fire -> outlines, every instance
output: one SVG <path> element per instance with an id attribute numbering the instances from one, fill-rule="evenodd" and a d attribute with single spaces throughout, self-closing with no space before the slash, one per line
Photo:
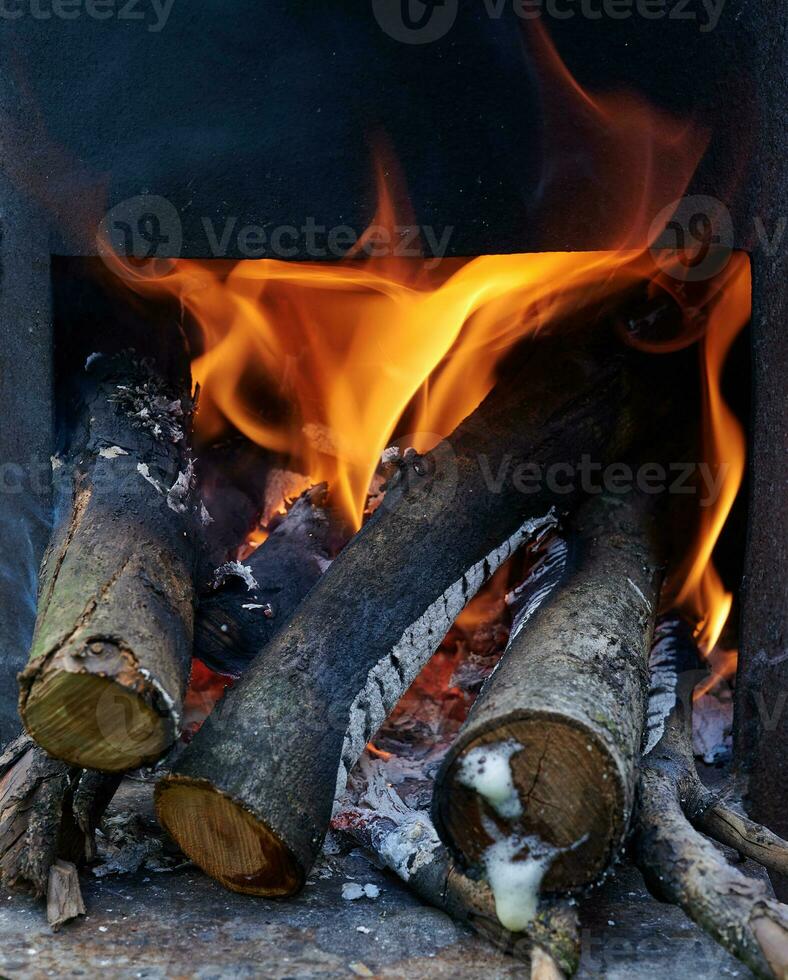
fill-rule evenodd
<path id="1" fill-rule="evenodd" d="M 604 242 L 608 250 L 640 249 L 647 243 L 656 214 L 685 195 L 687 186 L 708 144 L 710 133 L 694 120 L 678 118 L 648 102 L 635 92 L 625 90 L 592 92 L 582 87 L 562 60 L 542 19 L 528 20 L 524 34 L 529 57 L 535 65 L 543 117 L 544 161 L 537 218 L 541 224 L 560 229 L 568 242 L 588 240 L 592 228 L 594 242 Z M 567 196 L 566 187 L 572 186 L 574 193 Z"/>
<path id="2" fill-rule="evenodd" d="M 718 647 L 713 650 L 708 659 L 711 670 L 707 678 L 697 685 L 693 692 L 693 700 L 696 701 L 715 689 L 720 683 L 726 681 L 735 674 L 738 660 L 738 649 L 722 649 Z"/>
<path id="3" fill-rule="evenodd" d="M 557 108 L 570 120 L 575 149 L 580 147 L 596 183 L 579 189 L 565 223 L 568 242 L 586 237 L 589 225 L 606 229 L 595 239 L 609 243 L 606 251 L 500 255 L 421 262 L 390 256 L 363 258 L 367 235 L 343 261 L 325 262 L 177 260 L 161 275 L 110 256 L 127 286 L 142 294 L 175 296 L 201 332 L 202 348 L 193 362 L 193 374 L 202 391 L 198 423 L 199 436 L 207 442 L 232 427 L 278 456 L 279 464 L 330 485 L 332 497 L 355 527 L 361 526 L 369 489 L 383 450 L 393 442 L 426 451 L 473 411 L 494 385 L 498 365 L 514 344 L 588 305 L 613 297 L 658 274 L 648 250 L 651 218 L 683 194 L 706 144 L 706 134 L 630 96 L 589 94 L 572 78 L 543 31 L 536 29 L 534 58 L 539 59 L 546 119 Z M 711 464 L 726 467 L 719 499 L 701 513 L 698 541 L 680 571 L 679 603 L 701 623 L 701 639 L 707 651 L 715 644 L 732 602 L 712 563 L 712 553 L 741 481 L 744 462 L 743 433 L 719 392 L 724 359 L 749 310 L 749 282 L 746 262 L 735 257 L 718 286 L 701 346 L 705 398 L 703 447 Z M 378 206 L 374 222 L 391 230 L 402 205 L 394 200 L 391 159 L 379 152 L 377 166 Z M 547 158 L 559 167 L 566 155 L 550 146 Z M 558 221 L 563 209 L 546 204 L 547 220 Z M 596 190 L 604 185 L 614 196 L 603 201 Z M 559 139 L 561 126 L 546 125 L 547 133 Z M 550 201 L 552 186 L 547 179 L 545 201 Z"/>
<path id="4" fill-rule="evenodd" d="M 697 538 L 675 578 L 682 583 L 675 600 L 691 620 L 698 623 L 698 640 L 706 656 L 715 648 L 730 613 L 734 596 L 725 588 L 712 560 L 713 552 L 740 488 L 745 469 L 746 443 L 742 426 L 722 396 L 722 377 L 727 356 L 735 339 L 749 318 L 751 306 L 751 279 L 749 259 L 739 253 L 733 256 L 723 276 L 719 277 L 715 295 L 711 302 L 707 328 L 699 346 L 703 391 L 702 456 L 715 469 L 720 488 L 715 498 L 700 507 Z M 735 671 L 735 656 L 729 656 L 726 661 L 728 676 Z"/>
<path id="5" fill-rule="evenodd" d="M 381 454 L 397 433 L 418 450 L 429 449 L 477 406 L 494 384 L 497 365 L 513 344 L 587 302 L 609 296 L 651 273 L 646 251 L 651 217 L 682 195 L 706 145 L 706 133 L 621 92 L 600 97 L 584 91 L 563 64 L 544 30 L 533 24 L 529 55 L 538 62 L 549 138 L 544 155 L 552 168 L 581 150 L 584 170 L 594 173 L 595 181 L 579 189 L 568 217 L 550 199 L 553 185 L 544 178 L 546 220 L 560 221 L 569 239 L 584 238 L 590 223 L 606 251 L 484 256 L 470 260 L 408 261 L 394 254 L 363 260 L 368 231 L 343 261 L 310 263 L 263 260 L 232 263 L 178 260 L 171 272 L 150 276 L 117 259 L 125 282 L 140 293 L 175 295 L 201 328 L 204 348 L 192 368 L 203 393 L 198 427 L 204 439 L 219 435 L 229 424 L 316 480 L 325 480 L 355 526 L 360 526 L 370 483 Z M 376 149 L 378 207 L 372 225 L 385 228 L 388 241 L 396 241 L 395 219 L 410 216 L 394 156 L 379 138 Z M 561 146 L 562 122 L 568 125 L 572 146 Z M 582 231 L 574 230 L 578 214 L 586 221 Z M 613 192 L 603 200 L 598 191 L 605 185 Z"/>
<path id="6" fill-rule="evenodd" d="M 135 280 L 137 291 L 175 294 L 202 329 L 204 349 L 193 362 L 193 373 L 202 390 L 198 426 L 203 440 L 220 436 L 229 423 L 252 440 L 287 459 L 289 467 L 329 484 L 334 496 L 356 527 L 360 526 L 370 483 L 384 449 L 407 421 L 405 444 L 424 452 L 450 431 L 481 402 L 494 384 L 497 364 L 514 343 L 584 305 L 614 294 L 643 279 L 651 263 L 643 253 L 570 252 L 479 257 L 471 260 L 445 260 L 434 270 L 419 262 L 389 264 L 387 260 L 299 263 L 274 260 L 244 261 L 231 265 L 180 259 L 164 277 Z"/>

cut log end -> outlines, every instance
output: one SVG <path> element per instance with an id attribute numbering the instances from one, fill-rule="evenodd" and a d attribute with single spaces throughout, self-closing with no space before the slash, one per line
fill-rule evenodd
<path id="1" fill-rule="evenodd" d="M 156 811 L 158 820 L 187 856 L 208 874 L 229 889 L 240 893 L 269 897 L 285 897 L 296 893 L 303 887 L 305 879 L 304 871 L 291 850 L 262 822 L 241 805 L 205 781 L 172 775 L 159 783 L 156 790 Z"/>
<path id="2" fill-rule="evenodd" d="M 121 772 L 153 762 L 161 756 L 177 735 L 177 725 L 158 691 L 133 666 L 122 672 L 104 671 L 99 663 L 87 668 L 84 661 L 61 653 L 56 655 L 37 675 L 23 698 L 20 708 L 27 730 L 36 742 L 52 756 L 79 767 L 110 772 Z"/>
<path id="3" fill-rule="evenodd" d="M 593 881 L 609 863 L 611 843 L 621 836 L 622 788 L 615 764 L 605 746 L 590 733 L 574 727 L 569 719 L 540 714 L 514 719 L 455 748 L 450 764 L 445 767 L 436 801 L 440 800 L 438 816 L 451 848 L 466 867 L 483 867 L 485 851 L 493 842 L 488 831 L 493 823 L 503 836 L 510 834 L 515 824 L 520 835 L 537 837 L 558 851 L 543 880 L 544 892 L 571 890 Z M 512 783 L 517 799 L 519 814 L 514 825 L 496 800 L 484 797 L 477 789 L 468 785 L 466 759 L 475 767 L 485 767 L 484 746 L 500 745 L 501 741 L 523 746 L 509 757 Z"/>

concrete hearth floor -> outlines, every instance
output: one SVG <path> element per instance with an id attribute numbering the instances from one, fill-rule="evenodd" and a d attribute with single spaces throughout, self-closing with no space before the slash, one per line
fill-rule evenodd
<path id="1" fill-rule="evenodd" d="M 466 980 L 527 977 L 525 965 L 501 953 L 439 911 L 424 905 L 391 876 L 378 870 L 358 852 L 323 859 L 300 897 L 283 903 L 230 894 L 189 864 L 163 871 L 155 853 L 134 873 L 83 874 L 83 891 L 88 915 L 54 935 L 47 925 L 41 904 L 0 891 L 0 978 L 96 977 L 160 980 L 264 977 L 274 980 L 369 977 Z M 680 910 L 652 899 L 636 869 L 624 865 L 581 909 L 583 936 L 582 980 L 673 980 L 678 977 L 709 980 L 727 977 L 749 978 L 751 974 L 688 920 Z M 126 783 L 113 806 L 114 812 L 149 811 L 150 785 Z M 379 897 L 350 901 L 342 898 L 342 885 L 350 881 L 379 886 Z M 128 860 L 137 844 L 132 843 L 118 851 L 118 867 Z"/>

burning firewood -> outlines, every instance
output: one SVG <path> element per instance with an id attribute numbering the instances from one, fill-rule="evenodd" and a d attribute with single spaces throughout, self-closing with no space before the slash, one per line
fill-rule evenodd
<path id="1" fill-rule="evenodd" d="M 541 900 L 534 916 L 519 933 L 508 931 L 497 918 L 492 891 L 483 880 L 473 880 L 463 873 L 439 839 L 427 809 L 433 793 L 435 773 L 482 682 L 503 653 L 506 637 L 507 605 L 510 610 L 535 610 L 558 583 L 567 558 L 565 541 L 550 528 L 527 547 L 530 568 L 523 583 L 507 599 L 502 589 L 514 569 L 501 570 L 486 591 L 496 596 L 477 597 L 463 622 L 455 624 L 440 649 L 405 694 L 375 739 L 385 750 L 370 745 L 351 773 L 345 794 L 335 802 L 331 830 L 366 850 L 422 898 L 478 931 L 500 948 L 531 963 L 531 978 L 560 977 L 574 973 L 579 953 L 576 907 L 566 902 Z"/>
<path id="2" fill-rule="evenodd" d="M 54 460 L 59 519 L 42 566 L 37 623 L 28 665 L 20 677 L 20 712 L 28 732 L 50 755 L 85 768 L 122 771 L 158 758 L 177 736 L 192 650 L 196 542 L 192 523 L 200 517 L 194 499 L 189 445 L 192 405 L 188 362 L 168 375 L 151 360 L 127 351 L 109 356 L 91 355 L 80 380 L 65 456 Z"/>
<path id="3" fill-rule="evenodd" d="M 205 565 L 203 577 L 209 577 L 215 567 L 230 559 L 257 524 L 261 515 L 261 504 L 265 497 L 267 487 L 273 480 L 271 454 L 245 437 L 236 434 L 198 450 L 195 468 L 200 498 L 205 508 L 202 523 L 203 556 Z"/>
<path id="4" fill-rule="evenodd" d="M 691 741 L 692 690 L 698 679 L 700 665 L 692 638 L 679 621 L 669 620 L 661 626 L 661 640 L 652 653 L 652 687 L 650 699 L 650 748 L 642 759 L 636 827 L 636 850 L 639 865 L 651 887 L 665 898 L 681 906 L 689 916 L 761 978 L 783 978 L 788 976 L 788 907 L 772 899 L 765 883 L 746 876 L 728 862 L 718 849 L 691 826 L 771 868 L 784 871 L 788 857 L 788 843 L 740 815 L 702 786 L 694 763 Z"/>
<path id="5" fill-rule="evenodd" d="M 544 522 L 551 506 L 566 507 L 576 495 L 562 482 L 543 478 L 552 465 L 578 466 L 584 454 L 605 461 L 628 426 L 620 407 L 625 388 L 622 354 L 604 337 L 588 330 L 580 342 L 542 339 L 511 363 L 507 374 L 475 412 L 429 454 L 411 461 L 387 492 L 385 502 L 339 556 L 289 622 L 215 711 L 168 778 L 157 787 L 158 817 L 190 858 L 231 889 L 254 894 L 281 895 L 297 892 L 321 847 L 335 796 L 364 747 L 434 650 L 462 608 L 502 562 Z M 531 482 L 524 487 L 522 466 L 530 467 Z"/>
<path id="6" fill-rule="evenodd" d="M 216 586 L 200 605 L 195 627 L 195 655 L 212 669 L 221 673 L 239 676 L 290 616 L 329 564 L 335 525 L 326 509 L 327 487 L 323 484 L 303 493 L 262 545 L 244 562 L 227 562 L 216 571 Z"/>
<path id="7" fill-rule="evenodd" d="M 657 497 L 632 491 L 624 495 L 601 495 L 586 502 L 571 523 L 563 581 L 532 616 L 515 619 L 507 652 L 483 689 L 437 777 L 432 812 L 440 835 L 464 866 L 486 876 L 493 889 L 502 921 L 518 922 L 531 890 L 566 891 L 595 881 L 620 850 L 634 804 L 639 753 L 646 708 L 649 651 L 662 574 L 662 549 L 655 511 L 660 511 Z M 516 874 L 523 887 L 511 895 L 509 883 Z"/>

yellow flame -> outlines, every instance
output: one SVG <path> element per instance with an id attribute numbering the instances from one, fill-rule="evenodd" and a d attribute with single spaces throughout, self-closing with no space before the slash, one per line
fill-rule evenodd
<path id="1" fill-rule="evenodd" d="M 742 427 L 722 395 L 722 376 L 728 354 L 736 337 L 749 318 L 751 306 L 751 277 L 749 259 L 744 254 L 735 254 L 716 284 L 716 294 L 709 305 L 708 327 L 700 345 L 701 373 L 703 388 L 702 455 L 715 470 L 721 486 L 716 498 L 700 508 L 696 541 L 678 573 L 680 584 L 676 602 L 699 625 L 698 636 L 701 647 L 707 655 L 716 646 L 730 613 L 734 597 L 725 587 L 712 560 L 713 552 L 740 488 L 744 473 L 746 457 L 746 443 Z"/>
<path id="2" fill-rule="evenodd" d="M 656 275 L 647 251 L 652 217 L 682 196 L 706 144 L 707 135 L 625 93 L 589 93 L 581 89 L 561 61 L 546 32 L 536 27 L 529 41 L 540 71 L 551 164 L 558 165 L 580 149 L 599 186 L 611 192 L 606 198 L 583 186 L 568 200 L 561 180 L 545 185 L 546 215 L 572 241 L 586 238 L 591 225 L 606 251 L 507 255 L 445 260 L 435 265 L 397 259 L 357 260 L 360 248 L 348 260 L 332 263 L 300 263 L 272 260 L 229 262 L 178 261 L 165 275 L 150 276 L 117 259 L 125 283 L 139 293 L 176 296 L 202 331 L 202 348 L 192 367 L 203 392 L 197 425 L 204 440 L 218 436 L 230 425 L 316 480 L 326 480 L 351 521 L 360 527 L 369 486 L 382 452 L 395 433 L 410 432 L 409 444 L 422 451 L 447 434 L 477 406 L 494 384 L 499 363 L 515 343 L 569 314 Z M 742 479 L 745 452 L 741 428 L 720 394 L 720 376 L 727 352 L 749 311 L 749 268 L 736 256 L 719 285 L 706 336 L 701 343 L 705 399 L 703 444 L 708 462 L 727 466 L 717 502 L 702 511 L 697 541 L 680 570 L 678 592 L 681 605 L 699 621 L 705 650 L 715 645 L 732 603 L 713 565 L 712 554 Z M 390 174 L 397 169 L 377 153 L 378 209 L 373 223 L 393 225 L 395 213 Z"/>
<path id="3" fill-rule="evenodd" d="M 202 388 L 199 427 L 204 438 L 219 436 L 229 422 L 254 442 L 289 457 L 290 463 L 318 481 L 328 480 L 334 495 L 356 526 L 360 526 L 369 486 L 382 452 L 409 406 L 410 443 L 422 452 L 448 433 L 477 406 L 493 386 L 497 364 L 513 344 L 577 308 L 627 288 L 642 279 L 652 267 L 647 255 L 635 252 L 562 253 L 486 256 L 468 260 L 449 260 L 429 272 L 419 261 L 395 271 L 373 262 L 292 263 L 275 260 L 240 261 L 227 270 L 209 262 L 180 260 L 168 275 L 135 283 L 137 290 L 173 293 L 201 326 L 205 350 L 193 362 L 193 375 Z"/>

